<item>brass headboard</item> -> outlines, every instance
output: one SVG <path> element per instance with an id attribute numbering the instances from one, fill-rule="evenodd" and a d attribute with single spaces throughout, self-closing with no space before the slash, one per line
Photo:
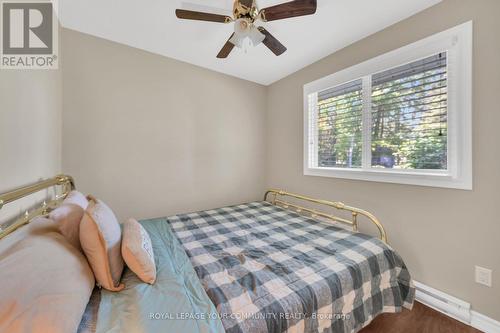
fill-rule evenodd
<path id="1" fill-rule="evenodd" d="M 65 175 L 59 175 L 53 178 L 41 181 L 37 183 L 19 188 L 2 194 L 0 194 L 0 210 L 7 204 L 43 190 L 53 187 L 61 186 L 61 194 L 56 194 L 54 199 L 49 201 L 44 201 L 41 206 L 25 213 L 24 216 L 15 221 L 4 229 L 0 229 L 0 239 L 11 233 L 20 227 L 30 222 L 34 217 L 46 215 L 51 209 L 56 207 L 61 200 L 66 197 L 69 192 L 75 188 L 74 182 L 72 177 Z"/>
<path id="2" fill-rule="evenodd" d="M 364 210 L 354 207 L 348 206 L 340 202 L 335 202 L 317 199 L 312 198 L 279 190 L 272 189 L 265 193 L 264 200 L 267 201 L 271 195 L 270 203 L 281 206 L 287 209 L 291 208 L 300 214 L 309 214 L 312 218 L 316 218 L 320 217 L 333 222 L 339 222 L 351 226 L 354 231 L 358 231 L 358 217 L 363 216 L 372 222 L 377 228 L 380 234 L 380 239 L 387 244 L 387 236 L 384 227 L 374 215 Z M 301 206 L 283 199 L 284 197 L 288 197 L 312 203 L 350 212 L 351 214 L 351 220 L 313 209 Z"/>

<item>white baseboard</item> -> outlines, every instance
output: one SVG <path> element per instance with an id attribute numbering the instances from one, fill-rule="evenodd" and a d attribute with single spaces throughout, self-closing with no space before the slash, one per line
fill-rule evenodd
<path id="1" fill-rule="evenodd" d="M 486 333 L 500 333 L 500 322 L 479 313 L 475 311 L 471 311 L 471 326 Z"/>
<path id="2" fill-rule="evenodd" d="M 500 322 L 479 313 L 471 310 L 471 304 L 440 291 L 416 281 L 414 281 L 416 289 L 416 300 L 446 315 L 482 331 L 486 333 L 500 333 Z"/>

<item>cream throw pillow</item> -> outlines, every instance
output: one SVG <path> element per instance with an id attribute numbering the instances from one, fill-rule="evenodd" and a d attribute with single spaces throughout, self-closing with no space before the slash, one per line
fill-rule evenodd
<path id="1" fill-rule="evenodd" d="M 80 192 L 73 190 L 66 197 L 63 202 L 63 204 L 74 204 L 79 206 L 85 210 L 88 206 L 89 202 L 87 198 Z"/>
<path id="2" fill-rule="evenodd" d="M 124 223 L 123 228 L 122 253 L 123 258 L 128 267 L 144 282 L 151 284 L 155 283 L 156 275 L 156 269 L 154 255 L 151 240 L 149 235 L 142 225 L 138 223 L 135 219 L 129 219 Z"/>
<path id="3" fill-rule="evenodd" d="M 67 196 L 59 207 L 49 213 L 49 218 L 56 222 L 62 235 L 76 248 L 82 252 L 79 236 L 79 231 L 80 223 L 83 217 L 84 212 L 88 205 L 88 201 L 84 195 L 77 191 L 72 191 Z"/>
<path id="4" fill-rule="evenodd" d="M 82 248 L 89 262 L 98 283 L 101 287 L 111 291 L 119 291 L 123 289 L 124 285 L 120 283 L 121 276 L 124 266 L 124 264 L 120 249 L 121 245 L 121 231 L 120 226 L 112 210 L 105 204 L 101 201 L 89 196 L 89 204 L 80 223 L 80 240 Z"/>

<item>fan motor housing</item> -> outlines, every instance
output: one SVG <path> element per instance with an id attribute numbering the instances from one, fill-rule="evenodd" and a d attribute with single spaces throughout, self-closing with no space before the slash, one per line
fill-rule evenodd
<path id="1" fill-rule="evenodd" d="M 235 21 L 236 20 L 242 18 L 246 18 L 250 20 L 251 24 L 252 23 L 257 19 L 259 15 L 259 11 L 256 5 L 256 4 L 255 0 L 252 1 L 252 5 L 249 7 L 243 4 L 238 0 L 235 0 L 234 5 L 233 13 Z"/>

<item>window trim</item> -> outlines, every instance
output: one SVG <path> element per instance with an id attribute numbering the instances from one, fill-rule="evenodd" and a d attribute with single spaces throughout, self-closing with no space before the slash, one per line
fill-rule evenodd
<path id="1" fill-rule="evenodd" d="M 382 182 L 472 190 L 472 39 L 473 25 L 470 21 L 463 24 L 353 66 L 304 85 L 304 138 L 304 175 Z M 369 112 L 363 112 L 363 164 L 361 169 L 357 169 L 315 167 L 312 163 L 317 157 L 317 144 L 311 143 L 309 139 L 310 131 L 317 131 L 315 123 L 311 119 L 311 112 L 318 105 L 310 102 L 310 96 L 316 95 L 320 91 L 351 81 L 364 78 L 385 70 L 403 65 L 445 51 L 447 52 L 448 62 L 448 170 L 420 170 L 382 169 L 372 168 L 370 163 L 371 149 L 370 139 L 371 127 Z M 371 94 L 364 94 L 363 103 L 364 109 L 371 98 Z M 371 91 L 371 87 L 363 86 L 363 90 L 367 88 Z M 364 84 L 369 81 L 371 85 L 371 80 L 363 80 Z M 318 112 L 312 112 L 313 117 Z"/>

